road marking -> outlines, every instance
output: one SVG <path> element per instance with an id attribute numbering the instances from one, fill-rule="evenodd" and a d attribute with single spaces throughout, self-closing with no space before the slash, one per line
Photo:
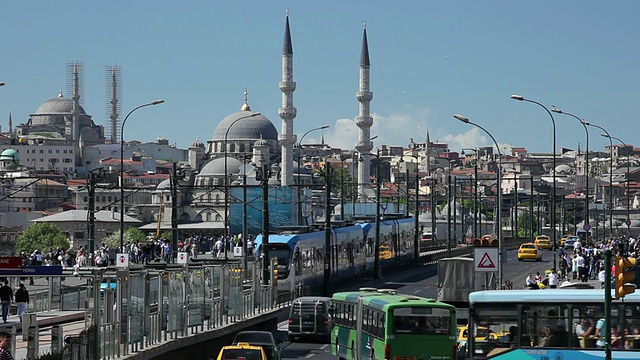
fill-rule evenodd
<path id="1" fill-rule="evenodd" d="M 312 353 L 308 355 L 304 358 L 308 358 L 307 359 L 315 355 L 315 354 Z"/>

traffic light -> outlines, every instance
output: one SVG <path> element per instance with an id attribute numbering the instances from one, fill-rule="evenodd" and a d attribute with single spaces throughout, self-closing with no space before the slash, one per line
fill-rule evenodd
<path id="1" fill-rule="evenodd" d="M 635 284 L 630 284 L 635 278 L 635 270 L 637 259 L 629 257 L 616 256 L 615 261 L 615 299 L 623 298 L 624 296 L 635 292 Z"/>
<path id="2" fill-rule="evenodd" d="M 490 234 L 486 234 L 479 238 L 474 239 L 473 244 L 474 246 L 479 247 L 498 247 L 499 245 L 499 240 L 494 235 Z"/>

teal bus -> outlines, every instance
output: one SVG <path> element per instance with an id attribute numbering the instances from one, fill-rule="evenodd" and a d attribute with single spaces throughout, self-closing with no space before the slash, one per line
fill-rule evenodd
<path id="1" fill-rule="evenodd" d="M 333 321 L 331 336 L 332 354 L 342 360 L 454 360 L 456 356 L 456 310 L 454 306 L 432 299 L 397 293 L 393 290 L 385 289 L 363 288 L 358 291 L 334 293 L 331 310 Z"/>
<path id="2" fill-rule="evenodd" d="M 471 359 L 513 360 L 518 359 L 541 360 L 593 360 L 605 358 L 605 327 L 604 289 L 576 289 L 561 288 L 544 290 L 492 290 L 472 292 L 469 296 L 470 304 L 469 329 L 487 328 L 494 333 L 502 335 L 498 338 L 478 341 L 476 337 L 470 336 L 467 342 L 468 348 L 460 352 L 460 358 Z M 613 300 L 611 306 L 610 341 L 612 360 L 640 359 L 640 293 L 633 293 L 620 300 Z"/>

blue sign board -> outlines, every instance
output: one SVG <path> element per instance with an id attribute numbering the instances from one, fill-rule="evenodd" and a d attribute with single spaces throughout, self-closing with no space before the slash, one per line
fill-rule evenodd
<path id="1" fill-rule="evenodd" d="M 62 275 L 63 266 L 27 266 L 26 267 L 16 268 L 0 268 L 0 276 L 41 276 Z"/>
<path id="2" fill-rule="evenodd" d="M 282 187 L 269 187 L 268 196 L 269 224 L 270 229 L 273 230 L 282 226 L 291 226 L 292 222 L 292 209 L 294 206 L 292 199 L 292 187 L 280 186 Z M 246 203 L 247 213 L 247 222 L 248 232 L 255 235 L 262 232 L 262 212 L 263 208 L 262 191 L 262 187 L 247 187 Z M 235 187 L 230 190 L 229 221 L 229 230 L 230 234 L 235 234 L 242 233 L 243 217 L 243 205 L 245 201 L 242 187 Z"/>

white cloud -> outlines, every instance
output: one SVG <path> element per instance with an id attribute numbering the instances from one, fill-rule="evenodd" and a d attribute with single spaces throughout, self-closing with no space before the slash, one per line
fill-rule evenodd
<path id="1" fill-rule="evenodd" d="M 448 133 L 446 129 L 432 125 L 431 123 L 439 124 L 437 120 L 430 119 L 430 110 L 415 108 L 401 111 L 386 115 L 373 113 L 373 125 L 371 129 L 371 136 L 379 136 L 374 141 L 374 147 L 382 144 L 394 146 L 407 146 L 412 138 L 416 142 L 426 142 L 426 134 L 429 130 L 431 142 L 447 143 L 452 151 L 459 151 L 463 148 L 474 148 L 493 145 L 493 141 L 483 132 L 479 129 L 474 127 L 463 133 L 457 134 Z M 358 141 L 359 128 L 356 126 L 355 119 L 342 118 L 337 120 L 325 133 L 325 142 L 333 147 L 345 149 L 353 149 Z M 510 149 L 511 145 L 500 144 L 502 152 L 505 146 Z"/>

